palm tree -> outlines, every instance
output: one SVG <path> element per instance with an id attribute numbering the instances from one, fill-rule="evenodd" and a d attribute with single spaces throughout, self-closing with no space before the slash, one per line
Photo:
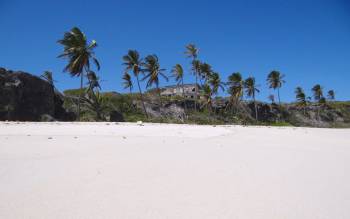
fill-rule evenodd
<path id="1" fill-rule="evenodd" d="M 122 78 L 123 80 L 123 88 L 125 89 L 129 89 L 131 95 L 132 92 L 133 86 L 133 85 L 131 77 L 129 73 L 128 72 L 124 72 L 124 74 Z"/>
<path id="2" fill-rule="evenodd" d="M 211 65 L 210 65 L 207 63 L 202 63 L 200 64 L 200 68 L 199 72 L 202 80 L 203 79 L 204 79 L 204 83 L 208 82 L 207 81 L 210 77 L 213 72 Z"/>
<path id="3" fill-rule="evenodd" d="M 218 90 L 220 87 L 223 92 L 225 89 L 224 85 L 226 84 L 222 82 L 220 78 L 220 75 L 217 73 L 215 72 L 211 74 L 208 79 L 208 82 L 211 86 L 212 90 L 212 94 L 215 94 L 215 96 L 218 92 Z"/>
<path id="4" fill-rule="evenodd" d="M 147 82 L 146 87 L 148 88 L 155 84 L 159 97 L 159 102 L 160 106 L 162 106 L 161 93 L 159 87 L 159 76 L 161 76 L 166 80 L 168 80 L 168 77 L 164 74 L 165 69 L 161 69 L 160 66 L 158 57 L 155 55 L 149 55 L 145 58 L 145 62 L 143 65 L 145 69 L 143 70 L 147 73 L 145 76 L 142 80 L 144 80 L 148 79 Z"/>
<path id="5" fill-rule="evenodd" d="M 186 47 L 186 49 L 185 53 L 187 56 L 188 57 L 192 59 L 192 71 L 195 76 L 195 80 L 196 86 L 197 88 L 198 81 L 198 77 L 200 73 L 200 63 L 197 59 L 199 50 L 198 49 L 194 44 L 188 44 Z M 195 96 L 195 112 L 196 110 L 196 104 L 198 96 L 197 97 L 198 92 L 196 89 Z"/>
<path id="6" fill-rule="evenodd" d="M 333 101 L 335 98 L 335 94 L 334 90 L 329 90 L 327 94 L 328 100 Z"/>
<path id="7" fill-rule="evenodd" d="M 268 97 L 268 100 L 271 101 L 271 105 L 274 105 L 275 103 L 275 96 L 272 94 L 271 93 Z"/>
<path id="8" fill-rule="evenodd" d="M 123 56 L 124 63 L 122 64 L 126 66 L 125 68 L 125 72 L 132 71 L 137 80 L 140 96 L 142 104 L 146 117 L 148 117 L 148 116 L 144 102 L 143 97 L 143 95 L 140 84 L 139 75 L 141 73 L 143 73 L 142 67 L 143 63 L 142 59 L 140 57 L 139 53 L 135 50 L 129 50 L 127 55 Z"/>
<path id="9" fill-rule="evenodd" d="M 232 106 L 234 103 L 238 103 L 242 100 L 244 91 L 244 81 L 241 74 L 238 72 L 234 73 L 233 73 L 228 77 L 228 81 L 227 83 L 228 87 L 228 91 L 230 95 L 230 99 L 229 104 L 230 105 Z"/>
<path id="10" fill-rule="evenodd" d="M 301 107 L 303 110 L 303 114 L 305 115 L 306 113 L 307 99 L 306 95 L 301 87 L 297 87 L 295 90 L 296 98 L 297 102 L 297 106 Z"/>
<path id="11" fill-rule="evenodd" d="M 94 71 L 90 71 L 87 75 L 88 81 L 88 86 L 87 90 L 88 92 L 90 91 L 94 92 L 94 89 L 101 89 L 99 81 L 99 79 Z"/>
<path id="12" fill-rule="evenodd" d="M 86 93 L 86 95 L 82 98 L 82 102 L 86 108 L 90 110 L 96 114 L 95 120 L 100 121 L 104 119 L 104 115 L 103 117 L 104 112 L 108 109 L 108 104 L 107 99 L 98 92 L 99 91 L 95 92 L 92 90 L 91 90 Z"/>
<path id="13" fill-rule="evenodd" d="M 44 71 L 44 73 L 39 77 L 41 77 L 46 81 L 54 88 L 54 84 L 53 75 L 51 71 Z"/>
<path id="14" fill-rule="evenodd" d="M 204 104 L 204 106 L 207 106 L 209 113 L 212 109 L 212 96 L 213 94 L 212 89 L 209 84 L 208 85 L 207 83 L 203 85 L 203 95 L 206 101 Z"/>
<path id="15" fill-rule="evenodd" d="M 323 96 L 323 88 L 318 84 L 316 85 L 312 88 L 312 90 L 315 101 L 319 101 Z"/>
<path id="16" fill-rule="evenodd" d="M 184 85 L 184 71 L 181 65 L 180 64 L 176 64 L 172 69 L 171 72 L 173 76 L 174 76 L 178 86 L 181 84 L 182 90 L 183 98 L 185 98 Z"/>
<path id="17" fill-rule="evenodd" d="M 85 35 L 79 28 L 75 27 L 70 30 L 70 31 L 65 33 L 63 39 L 59 40 L 58 43 L 64 46 L 64 50 L 62 54 L 57 57 L 60 58 L 68 58 L 68 63 L 64 69 L 65 72 L 69 72 L 72 77 L 76 76 L 81 78 L 80 85 L 80 97 L 78 103 L 78 120 L 80 120 L 80 100 L 83 95 L 82 91 L 83 87 L 84 70 L 87 74 L 90 70 L 90 61 L 92 61 L 96 66 L 99 71 L 100 65 L 94 54 L 94 50 L 97 46 L 95 39 L 89 44 Z"/>
<path id="18" fill-rule="evenodd" d="M 317 111 L 317 116 L 319 120 L 320 118 L 320 109 L 321 105 L 323 105 L 324 100 L 325 100 L 323 96 L 323 88 L 318 84 L 316 84 L 312 89 L 313 95 L 316 102 L 317 100 L 318 104 Z"/>
<path id="19" fill-rule="evenodd" d="M 249 77 L 245 80 L 244 84 L 244 88 L 245 86 L 246 93 L 248 97 L 252 97 L 253 99 L 255 110 L 255 117 L 257 121 L 258 119 L 258 114 L 256 102 L 255 96 L 257 95 L 255 94 L 261 92 L 256 88 L 258 87 L 255 82 L 255 78 L 253 77 Z"/>
<path id="20" fill-rule="evenodd" d="M 280 94 L 279 90 L 285 82 L 283 79 L 285 76 L 278 71 L 272 70 L 274 71 L 271 71 L 267 78 L 267 81 L 269 85 L 269 88 L 276 89 L 277 89 L 278 95 L 279 104 L 281 107 Z"/>

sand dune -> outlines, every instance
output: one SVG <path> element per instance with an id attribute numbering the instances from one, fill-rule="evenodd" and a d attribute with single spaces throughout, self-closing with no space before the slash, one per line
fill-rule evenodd
<path id="1" fill-rule="evenodd" d="M 124 123 L 11 123 L 1 122 L 0 127 L 0 218 L 153 218 L 204 218 L 289 219 L 311 219 L 315 218 L 346 219 L 350 218 L 350 129 L 275 128 L 269 127 L 211 126 L 152 124 L 139 125 Z"/>

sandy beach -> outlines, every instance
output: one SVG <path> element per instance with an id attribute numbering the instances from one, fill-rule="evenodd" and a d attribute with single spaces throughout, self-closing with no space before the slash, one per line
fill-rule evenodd
<path id="1" fill-rule="evenodd" d="M 350 218 L 350 129 L 329 129 L 278 127 L 208 126 L 159 124 L 146 124 L 142 126 L 128 123 L 12 123 L 0 122 L 0 218 L 150 218 L 197 218 L 202 219 L 222 218 L 311 219 L 315 218 L 346 219 Z"/>

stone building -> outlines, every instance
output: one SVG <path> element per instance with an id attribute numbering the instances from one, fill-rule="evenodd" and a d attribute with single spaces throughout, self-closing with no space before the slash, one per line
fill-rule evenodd
<path id="1" fill-rule="evenodd" d="M 161 95 L 164 96 L 172 97 L 173 96 L 183 96 L 183 89 L 184 91 L 185 98 L 195 99 L 196 93 L 197 91 L 197 98 L 200 99 L 201 93 L 201 89 L 199 85 L 197 84 L 184 84 L 183 86 L 181 85 L 177 85 L 167 86 L 163 88 L 162 87 Z"/>

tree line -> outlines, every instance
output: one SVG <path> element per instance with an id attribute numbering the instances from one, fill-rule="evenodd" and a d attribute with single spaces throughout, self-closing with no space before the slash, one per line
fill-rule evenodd
<path id="1" fill-rule="evenodd" d="M 63 46 L 63 53 L 57 57 L 69 60 L 63 71 L 68 73 L 73 77 L 80 77 L 80 96 L 78 99 L 78 120 L 80 120 L 80 113 L 81 103 L 86 103 L 89 108 L 93 110 L 98 114 L 102 111 L 103 99 L 99 93 L 100 88 L 99 79 L 95 72 L 91 68 L 93 64 L 98 72 L 101 68 L 98 60 L 95 55 L 95 50 L 98 44 L 94 39 L 89 43 L 86 36 L 79 28 L 75 27 L 64 34 L 63 38 L 57 42 Z M 239 104 L 243 101 L 244 94 L 253 101 L 255 110 L 255 117 L 258 121 L 258 113 L 256 95 L 260 92 L 259 86 L 256 82 L 255 77 L 251 76 L 244 78 L 241 73 L 235 72 L 229 75 L 226 82 L 222 80 L 220 74 L 214 70 L 210 64 L 199 60 L 199 49 L 193 44 L 188 44 L 185 48 L 185 54 L 190 61 L 191 74 L 193 75 L 195 84 L 201 87 L 201 94 L 205 100 L 203 106 L 211 110 L 214 97 L 218 95 L 219 90 L 226 91 L 229 95 L 229 99 L 227 107 L 232 107 Z M 182 97 L 185 98 L 184 87 L 184 70 L 183 66 L 176 63 L 170 72 L 170 76 L 166 76 L 166 70 L 160 66 L 159 59 L 155 53 L 142 58 L 137 50 L 129 50 L 127 54 L 122 57 L 124 69 L 124 73 L 122 74 L 123 88 L 128 89 L 131 94 L 134 88 L 133 81 L 136 81 L 139 95 L 144 113 L 148 117 L 140 81 L 146 81 L 146 88 L 155 87 L 157 92 L 160 106 L 162 106 L 162 102 L 160 86 L 160 77 L 168 81 L 169 77 L 173 77 L 179 87 L 182 87 Z M 268 75 L 266 80 L 269 88 L 277 92 L 278 104 L 281 108 L 281 103 L 280 90 L 285 82 L 285 75 L 276 70 L 272 70 Z M 325 105 L 327 100 L 335 100 L 335 90 L 329 90 L 326 98 L 321 85 L 317 84 L 311 90 L 315 101 L 319 107 Z M 296 105 L 305 111 L 312 98 L 307 96 L 302 87 L 295 88 Z M 45 72 L 42 76 L 53 85 L 52 72 Z M 194 110 L 197 111 L 198 91 L 195 91 L 195 99 Z M 88 80 L 88 85 L 83 93 L 85 75 Z M 275 98 L 273 94 L 268 97 L 274 105 L 275 103 Z"/>

